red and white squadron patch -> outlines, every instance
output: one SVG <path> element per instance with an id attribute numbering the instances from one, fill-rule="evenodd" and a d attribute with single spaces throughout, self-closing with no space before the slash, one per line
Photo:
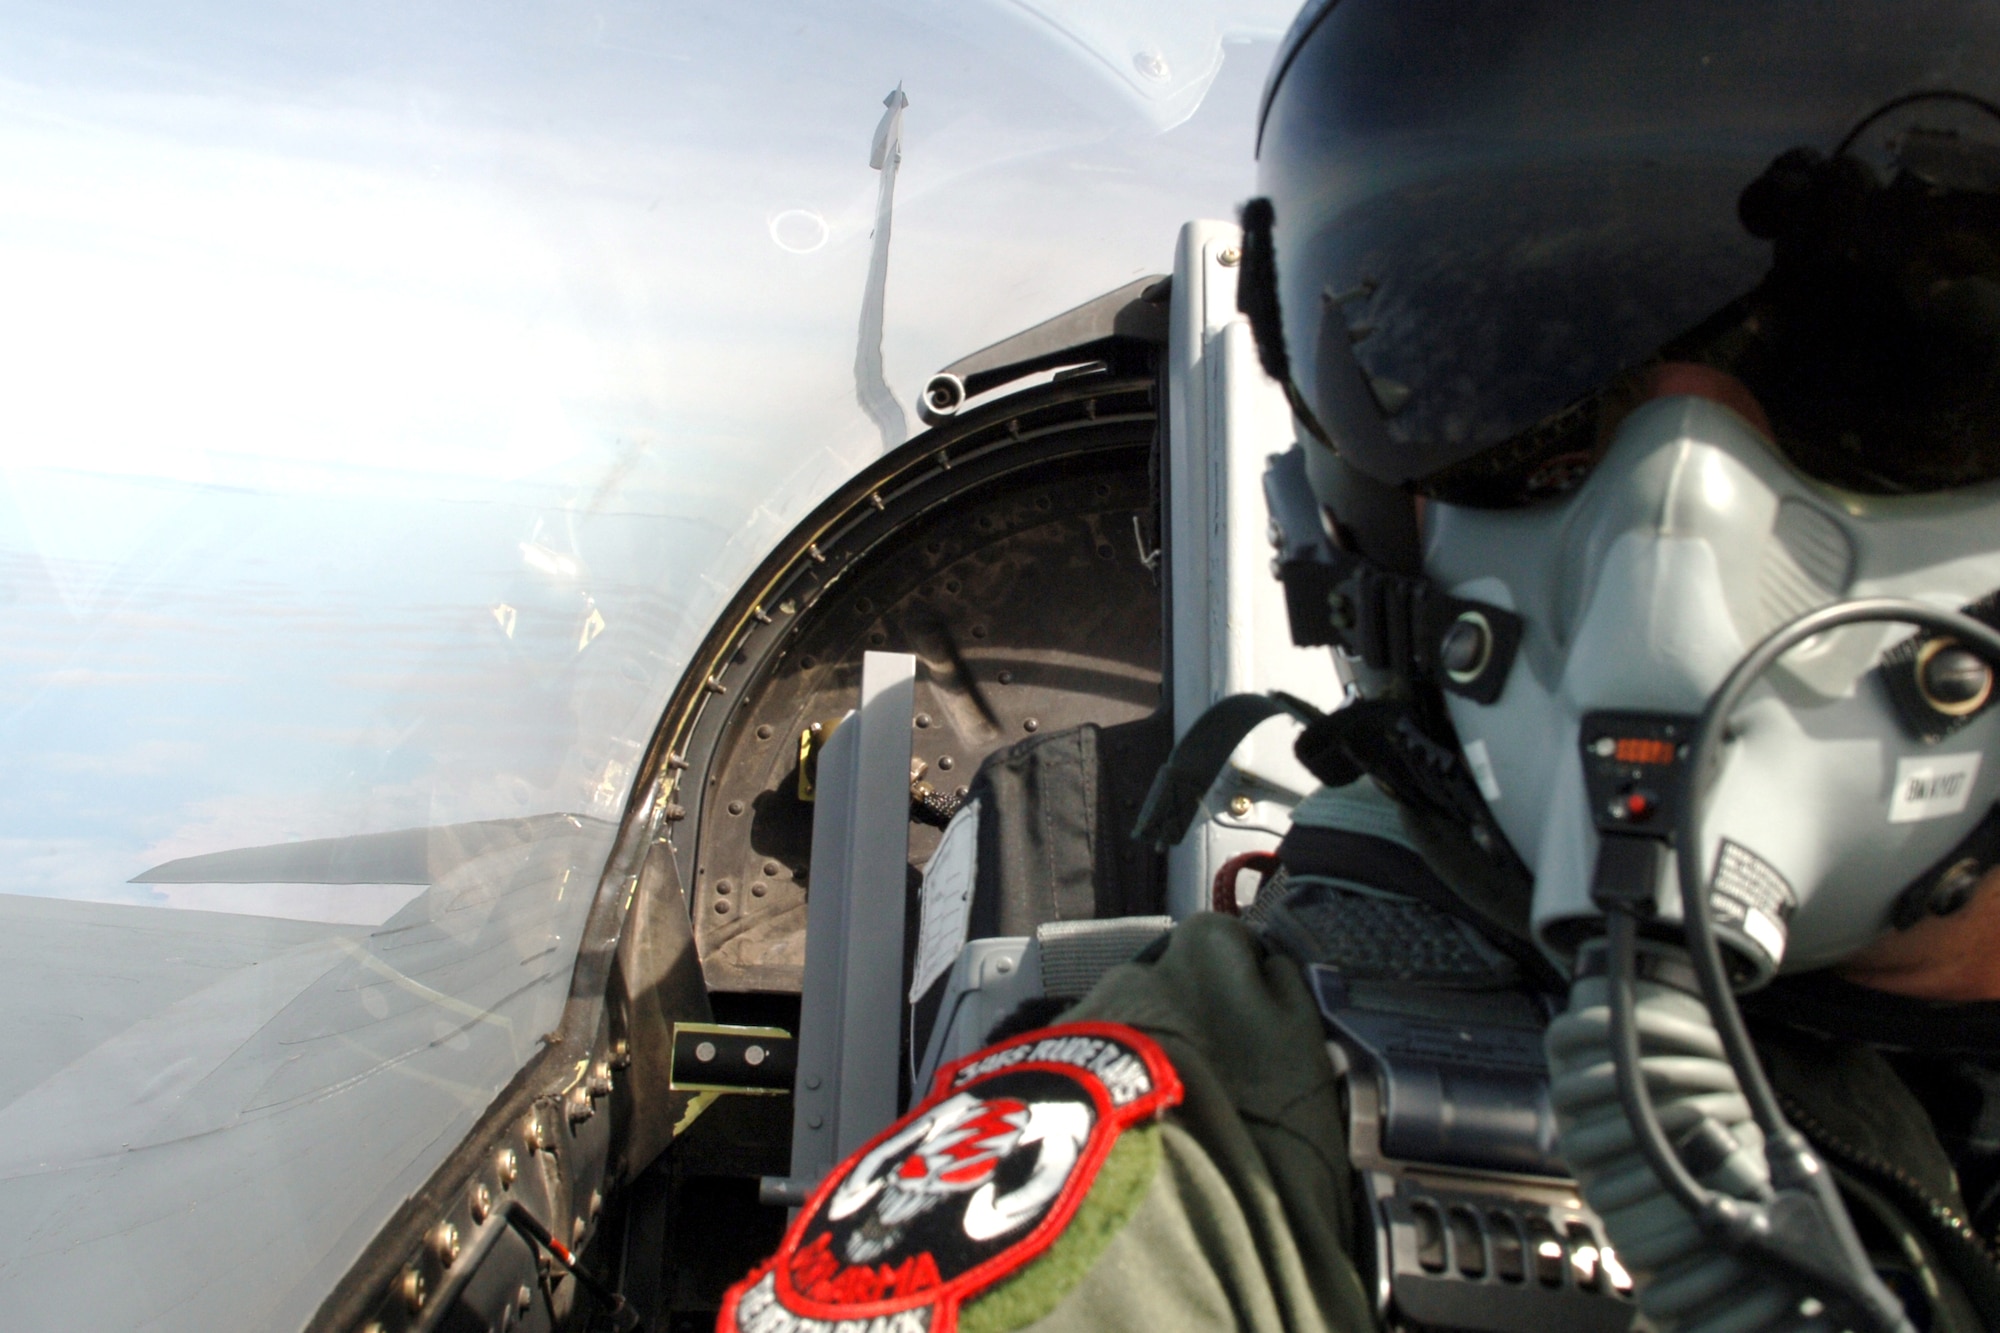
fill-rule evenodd
<path id="1" fill-rule="evenodd" d="M 1016 1271 L 1047 1249 L 1068 1223 L 1122 1130 L 1178 1102 L 1183 1089 L 1160 1047 L 1133 1029 L 1109 1023 L 1077 1023 L 1044 1029 L 987 1049 L 941 1070 L 929 1098 L 829 1174 L 801 1210 L 773 1258 L 727 1292 L 718 1321 L 718 1333 L 950 1333 L 961 1302 Z"/>

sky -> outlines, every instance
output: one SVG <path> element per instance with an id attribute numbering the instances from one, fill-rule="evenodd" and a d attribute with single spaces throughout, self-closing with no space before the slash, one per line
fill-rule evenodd
<path id="1" fill-rule="evenodd" d="M 689 654 L 743 576 L 810 506 L 884 447 L 855 398 L 852 364 L 878 181 L 867 151 L 888 90 L 907 92 L 882 352 L 892 390 L 909 411 L 925 378 L 949 360 L 1170 263 L 1181 221 L 1228 214 L 1252 190 L 1251 120 L 1285 5 L 979 3 L 482 5 L 443 0 L 312 6 L 215 2 L 182 6 L 7 4 L 0 13 L 0 600 L 1 892 L 371 922 L 399 905 L 399 887 L 159 886 L 126 882 L 160 860 L 239 846 L 560 810 L 616 817 L 644 745 Z"/>

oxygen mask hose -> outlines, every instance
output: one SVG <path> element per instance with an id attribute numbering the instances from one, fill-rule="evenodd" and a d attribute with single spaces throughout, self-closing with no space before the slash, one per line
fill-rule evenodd
<path id="1" fill-rule="evenodd" d="M 1752 1202 L 1771 1196 L 1761 1135 L 1702 1002 L 1684 951 L 1646 947 L 1649 976 L 1634 977 L 1636 927 L 1628 915 L 1613 916 L 1610 951 L 1623 952 L 1627 966 L 1618 967 L 1602 941 L 1586 947 L 1566 1011 L 1550 1025 L 1546 1042 L 1561 1151 L 1626 1267 L 1634 1273 L 1641 1308 L 1654 1326 L 1668 1333 L 1760 1333 L 1764 1330 L 1833 1330 L 1838 1324 L 1801 1315 L 1799 1294 L 1714 1242 L 1697 1221 L 1699 1215 L 1655 1167 L 1644 1140 L 1648 1132 L 1661 1137 L 1684 1177 L 1694 1179 L 1698 1189 Z M 1621 1094 L 1621 1067 L 1642 1072 L 1655 1116 L 1634 1121 Z M 1620 1061 L 1615 1048 L 1622 1038 L 1639 1060 Z"/>
<path id="2" fill-rule="evenodd" d="M 1736 667 L 1711 698 L 1691 746 L 1674 845 L 1687 947 L 1639 941 L 1641 916 L 1651 910 L 1651 884 L 1634 885 L 1626 898 L 1605 901 L 1607 937 L 1580 950 L 1568 1008 L 1549 1028 L 1546 1044 L 1561 1152 L 1639 1286 L 1640 1308 L 1666 1333 L 1763 1333 L 1767 1330 L 1845 1329 L 1910 1333 L 1909 1318 L 1869 1265 L 1829 1171 L 1798 1132 L 1785 1122 L 1743 1024 L 1708 912 L 1701 862 L 1700 803 L 1720 764 L 1725 726 L 1752 686 L 1784 654 L 1813 636 L 1850 624 L 1892 620 L 1951 637 L 1990 663 L 2000 664 L 2000 632 L 1970 617 L 1913 602 L 1884 598 L 1844 602 L 1806 614 L 1769 635 Z"/>

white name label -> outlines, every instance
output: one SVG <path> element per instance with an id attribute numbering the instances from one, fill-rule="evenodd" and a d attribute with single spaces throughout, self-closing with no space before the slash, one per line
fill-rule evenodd
<path id="1" fill-rule="evenodd" d="M 1916 822 L 1958 814 L 1966 808 L 1980 767 L 1981 755 L 1977 751 L 1962 754 L 1907 757 L 1899 760 L 1889 814 L 1890 823 Z"/>

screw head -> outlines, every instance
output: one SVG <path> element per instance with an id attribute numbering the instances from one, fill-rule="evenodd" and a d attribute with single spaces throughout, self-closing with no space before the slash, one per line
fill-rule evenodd
<path id="1" fill-rule="evenodd" d="M 1236 267 L 1241 263 L 1242 253 L 1238 247 L 1229 247 L 1222 250 L 1217 256 L 1217 262 L 1224 267 Z"/>
<path id="2" fill-rule="evenodd" d="M 483 1223 L 491 1215 L 493 1199 L 491 1189 L 483 1182 L 475 1184 L 470 1194 L 469 1205 L 470 1215 L 475 1223 Z"/>
<path id="3" fill-rule="evenodd" d="M 1965 906 L 1983 876 L 1984 868 L 1977 859 L 1968 857 L 1960 860 L 1941 873 L 1931 889 L 1926 906 L 1933 915 L 1942 916 L 1951 915 Z"/>
<path id="4" fill-rule="evenodd" d="M 1253 808 L 1253 803 L 1247 795 L 1239 794 L 1229 798 L 1228 809 L 1231 815 L 1240 818 L 1248 816 Z"/>
<path id="5" fill-rule="evenodd" d="M 513 1149 L 507 1147 L 499 1152 L 496 1163 L 497 1178 L 503 1189 L 509 1189 L 519 1177 L 519 1158 Z"/>
<path id="6" fill-rule="evenodd" d="M 621 1070 L 629 1066 L 631 1059 L 629 1043 L 626 1039 L 620 1038 L 612 1044 L 610 1056 L 610 1064 L 613 1069 Z"/>
<path id="7" fill-rule="evenodd" d="M 458 1260 L 461 1250 L 460 1237 L 456 1226 L 448 1221 L 442 1221 L 434 1228 L 429 1237 L 430 1248 L 441 1264 L 448 1268 Z"/>
<path id="8" fill-rule="evenodd" d="M 409 1310 L 413 1313 L 422 1310 L 427 1294 L 427 1286 L 422 1272 L 414 1268 L 404 1269 L 397 1285 L 398 1293 Z"/>
<path id="9" fill-rule="evenodd" d="M 1984 661 L 1951 638 L 1933 639 L 1918 652 L 1916 675 L 1919 690 L 1930 707 L 1947 716 L 1966 716 L 1977 711 L 1991 699 L 1994 686 L 1993 672 Z"/>
<path id="10" fill-rule="evenodd" d="M 572 1092 L 567 1100 L 566 1109 L 567 1119 L 573 1124 L 578 1124 L 589 1120 L 595 1114 L 595 1107 L 587 1088 L 579 1087 Z"/>

